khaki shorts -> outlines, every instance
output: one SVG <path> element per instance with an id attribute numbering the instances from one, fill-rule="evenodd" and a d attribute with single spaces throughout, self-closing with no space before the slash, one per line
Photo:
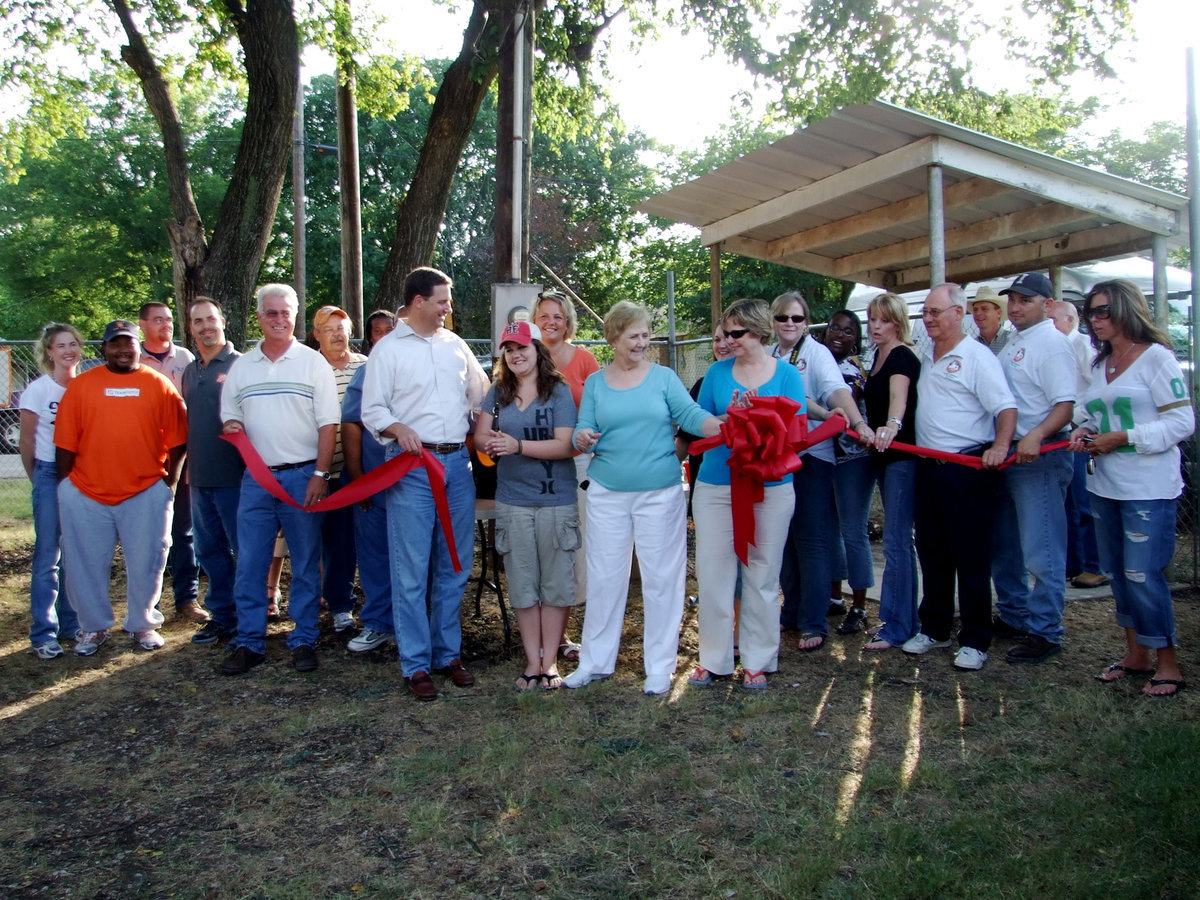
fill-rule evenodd
<path id="1" fill-rule="evenodd" d="M 558 607 L 569 607 L 577 604 L 574 575 L 574 557 L 581 544 L 577 504 L 543 507 L 512 506 L 497 501 L 495 543 L 497 550 L 504 558 L 510 605 L 515 609 L 531 608 L 540 604 Z"/>

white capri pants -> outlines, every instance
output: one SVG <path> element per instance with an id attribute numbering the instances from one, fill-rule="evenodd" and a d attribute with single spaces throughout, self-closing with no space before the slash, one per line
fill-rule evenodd
<path id="1" fill-rule="evenodd" d="M 620 644 L 624 613 L 628 596 L 632 551 L 636 548 L 641 576 L 644 612 L 644 633 L 643 644 L 646 675 L 670 675 L 675 672 L 686 579 L 686 502 L 681 483 L 659 490 L 640 492 L 618 492 L 608 490 L 593 480 L 588 488 L 586 556 L 588 585 L 579 668 L 595 675 L 608 675 L 614 671 Z"/>
<path id="2" fill-rule="evenodd" d="M 696 536 L 696 567 L 699 586 L 698 622 L 700 666 L 717 675 L 728 675 L 734 672 L 734 593 L 739 566 L 742 578 L 739 630 L 739 648 L 744 672 L 775 672 L 778 667 L 780 606 L 779 601 L 779 575 L 795 500 L 791 483 L 764 487 L 764 499 L 755 506 L 755 543 L 748 548 L 748 565 L 742 566 L 734 551 L 731 486 L 698 482 L 693 499 L 693 514 Z"/>

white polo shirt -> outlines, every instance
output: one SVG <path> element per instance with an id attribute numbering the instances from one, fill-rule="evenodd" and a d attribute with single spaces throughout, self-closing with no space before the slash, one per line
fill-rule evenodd
<path id="1" fill-rule="evenodd" d="M 285 465 L 317 459 L 319 427 L 340 423 L 341 415 L 332 369 L 322 355 L 293 339 L 286 352 L 273 362 L 261 351 L 261 343 L 233 362 L 221 392 L 221 421 L 240 420 L 250 440 L 267 466 Z"/>
<path id="2" fill-rule="evenodd" d="M 919 399 L 915 423 L 917 445 L 953 453 L 991 443 L 995 438 L 995 419 L 1004 409 L 1016 408 L 1016 402 L 1009 388 L 999 361 L 988 348 L 964 334 L 956 346 L 936 361 L 932 357 L 933 345 L 921 355 L 921 371 L 917 385 Z"/>
<path id="3" fill-rule="evenodd" d="M 1048 318 L 1023 330 L 1016 330 L 998 355 L 1008 384 L 1017 404 L 1018 418 L 1015 437 L 1024 436 L 1043 421 L 1055 404 L 1067 401 L 1074 403 L 1076 399 L 1077 367 L 1070 340 L 1058 330 L 1053 320 Z"/>
<path id="4" fill-rule="evenodd" d="M 787 353 L 780 353 L 778 342 L 767 349 L 771 356 L 792 363 L 802 376 L 806 397 L 826 408 L 830 406 L 829 397 L 834 391 L 847 386 L 836 361 L 827 347 L 806 333 L 797 346 Z M 818 444 L 813 448 L 804 452 L 801 456 L 810 454 L 816 458 L 835 464 L 835 438 Z M 824 424 L 809 417 L 809 432 Z"/>
<path id="5" fill-rule="evenodd" d="M 407 323 L 400 322 L 394 330 L 373 346 L 363 385 L 362 422 L 382 444 L 393 443 L 394 439 L 380 432 L 396 423 L 410 427 L 424 443 L 459 443 L 465 440 L 472 418 L 489 386 L 487 375 L 466 343 L 452 331 L 442 327 L 430 337 L 419 336 Z"/>

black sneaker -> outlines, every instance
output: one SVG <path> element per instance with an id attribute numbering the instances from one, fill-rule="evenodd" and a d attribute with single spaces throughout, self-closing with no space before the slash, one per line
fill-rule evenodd
<path id="1" fill-rule="evenodd" d="M 235 649 L 223 663 L 220 670 L 223 675 L 239 675 L 247 673 L 250 669 L 262 663 L 265 658 L 264 654 L 253 651 L 241 645 Z"/>
<path id="2" fill-rule="evenodd" d="M 236 628 L 219 623 L 214 619 L 210 619 L 192 636 L 191 642 L 198 644 L 208 644 L 213 643 L 221 639 L 233 636 L 236 632 Z"/>
<path id="3" fill-rule="evenodd" d="M 1027 632 L 1017 628 L 1009 624 L 998 615 L 994 615 L 992 621 L 992 630 L 994 637 L 1002 639 L 1019 640 L 1027 636 Z"/>
<path id="4" fill-rule="evenodd" d="M 317 670 L 319 663 L 316 651 L 314 647 L 310 645 L 301 645 L 296 647 L 292 651 L 292 660 L 293 666 L 297 672 L 309 672 Z"/>
<path id="5" fill-rule="evenodd" d="M 855 634 L 863 630 L 867 626 L 868 618 L 865 608 L 851 607 L 848 611 L 844 620 L 837 628 L 836 631 L 839 635 L 850 635 Z"/>
<path id="6" fill-rule="evenodd" d="M 1052 642 L 1038 635 L 1031 634 L 1024 637 L 1016 644 L 1007 651 L 1006 658 L 1009 663 L 1039 663 L 1060 652 L 1062 648 L 1061 644 Z"/>
<path id="7" fill-rule="evenodd" d="M 827 617 L 838 617 L 846 614 L 846 606 L 844 601 L 831 600 L 827 610 Z"/>

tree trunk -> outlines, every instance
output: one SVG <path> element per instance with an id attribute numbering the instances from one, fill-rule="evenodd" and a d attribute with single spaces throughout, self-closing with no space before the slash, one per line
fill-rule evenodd
<path id="1" fill-rule="evenodd" d="M 456 170 L 476 117 L 497 71 L 495 48 L 500 29 L 494 5 L 488 0 L 476 0 L 460 54 L 447 70 L 437 93 L 426 136 L 408 192 L 397 205 L 396 231 L 374 303 L 375 308 L 394 310 L 403 302 L 403 284 L 408 272 L 416 267 L 430 264 Z M 489 38 L 490 46 L 480 50 Z"/>

